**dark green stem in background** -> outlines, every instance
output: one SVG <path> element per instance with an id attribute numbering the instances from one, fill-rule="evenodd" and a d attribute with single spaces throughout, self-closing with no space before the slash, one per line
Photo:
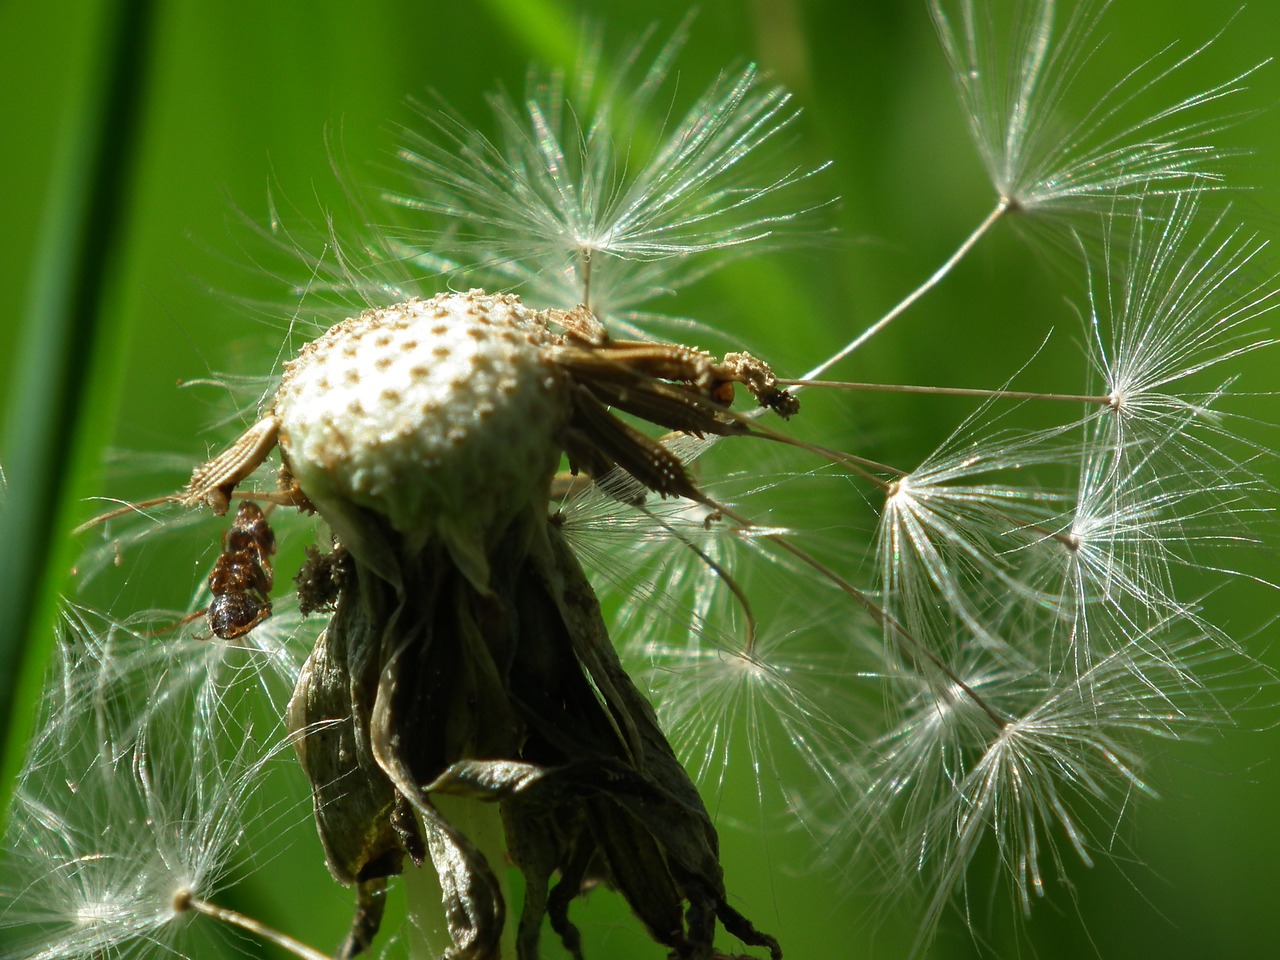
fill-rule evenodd
<path id="1" fill-rule="evenodd" d="M 0 458 L 10 484 L 0 522 L 0 720 L 7 730 L 23 653 L 46 592 L 45 576 L 62 576 L 49 566 L 57 554 L 58 510 L 70 482 L 68 472 L 96 353 L 105 341 L 104 291 L 109 287 L 125 233 L 152 36 L 153 8 L 152 0 L 111 0 L 98 12 L 98 46 L 80 64 L 67 101 L 37 243 L 32 283 L 21 319 L 23 334 L 17 353 Z"/>

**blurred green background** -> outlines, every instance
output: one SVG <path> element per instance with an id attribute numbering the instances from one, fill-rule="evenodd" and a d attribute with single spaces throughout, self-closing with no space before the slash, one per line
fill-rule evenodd
<path id="1" fill-rule="evenodd" d="M 484 96 L 498 84 L 518 93 L 529 61 L 572 62 L 584 12 L 599 19 L 618 48 L 654 20 L 673 29 L 686 4 L 521 0 L 226 3 L 69 1 L 0 5 L 0 286 L 7 300 L 0 329 L 0 388 L 6 423 L 0 462 L 8 477 L 0 555 L 2 669 L 11 686 L 10 778 L 46 660 L 56 596 L 66 589 L 75 551 L 65 532 L 97 510 L 86 496 L 163 494 L 165 488 L 130 489 L 103 472 L 109 449 L 184 454 L 194 463 L 231 434 L 209 430 L 205 401 L 175 384 L 214 372 L 265 373 L 279 335 L 236 300 L 278 298 L 283 318 L 293 307 L 248 250 L 241 218 L 266 223 L 269 193 L 313 219 L 343 198 L 330 168 L 336 154 L 351 180 L 374 180 L 393 162 L 394 124 L 414 120 L 403 98 L 436 89 L 466 118 L 488 125 Z M 994 198 L 969 142 L 923 0 L 863 3 L 705 0 L 679 67 L 679 94 L 690 97 L 726 66 L 756 59 L 793 90 L 805 111 L 793 149 L 800 164 L 834 161 L 820 188 L 842 199 L 830 215 L 842 237 L 730 271 L 681 295 L 680 310 L 747 341 L 783 370 L 801 370 L 840 345 L 928 275 L 988 210 Z M 1280 943 L 1280 781 L 1274 713 L 1255 712 L 1222 739 L 1170 750 L 1153 777 L 1164 798 L 1133 808 L 1115 844 L 1116 862 L 1068 869 L 1074 888 L 1038 905 L 1026 928 L 1033 956 L 1190 958 L 1270 957 Z M 1054 274 L 1034 247 L 1001 229 L 942 288 L 842 369 L 850 379 L 981 385 L 1001 384 L 1055 326 L 1077 335 Z M 804 836 L 725 830 L 725 865 L 738 906 L 781 939 L 790 958 L 902 957 L 914 931 L 910 909 L 894 915 L 809 865 Z M 1218 82 L 1271 55 L 1280 32 L 1280 6 L 1255 3 L 1226 25 L 1235 5 L 1171 0 L 1124 0 L 1106 15 L 1106 39 L 1075 106 L 1086 106 L 1095 67 L 1100 85 L 1175 40 L 1188 49 L 1227 28 L 1171 89 L 1181 95 Z M 332 888 L 304 816 L 293 841 L 234 892 L 234 903 L 321 947 L 337 941 L 347 921 L 348 893 Z M 1253 155 L 1235 164 L 1238 212 L 1263 231 L 1276 232 L 1280 198 L 1280 73 L 1274 65 L 1254 76 L 1240 106 L 1261 112 L 1218 138 Z M 954 423 L 934 407 L 907 399 L 875 401 L 864 428 L 898 451 L 928 450 Z M 658 956 L 617 903 L 598 895 L 583 918 L 590 958 Z M 1240 636 L 1274 617 L 1275 594 L 1259 589 L 1253 609 L 1236 601 L 1216 612 Z M 1246 358 L 1242 390 L 1274 389 L 1275 351 Z M 951 916 L 930 957 L 974 956 L 969 936 Z M 988 933 L 996 955 L 1014 955 L 1013 921 L 998 903 Z M 176 570 L 174 585 L 146 584 L 176 604 L 200 577 L 194 566 Z M 1250 649 L 1279 666 L 1273 632 L 1259 630 Z M 1274 397 L 1257 398 L 1252 414 L 1277 422 Z M 1277 437 L 1260 426 L 1256 437 L 1274 448 Z"/>

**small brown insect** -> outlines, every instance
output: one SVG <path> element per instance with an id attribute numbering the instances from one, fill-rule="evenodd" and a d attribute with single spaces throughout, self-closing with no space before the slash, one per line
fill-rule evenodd
<path id="1" fill-rule="evenodd" d="M 272 608 L 269 594 L 273 584 L 273 577 L 270 558 L 275 552 L 275 537 L 262 511 L 255 503 L 245 500 L 240 503 L 233 523 L 223 536 L 223 549 L 207 581 L 213 598 L 206 612 L 209 626 L 214 635 L 225 640 L 235 639 L 247 633 L 271 615 Z"/>

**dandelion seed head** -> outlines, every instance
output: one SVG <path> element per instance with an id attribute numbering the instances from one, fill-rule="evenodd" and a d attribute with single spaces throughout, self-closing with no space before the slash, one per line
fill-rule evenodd
<path id="1" fill-rule="evenodd" d="M 428 301 L 410 300 L 384 310 L 371 310 L 331 328 L 289 362 L 271 410 L 280 423 L 282 448 L 293 475 L 314 503 L 327 506 L 347 502 L 368 507 L 387 517 L 394 528 L 419 543 L 449 523 L 489 529 L 497 513 L 512 511 L 545 485 L 558 456 L 555 441 L 568 413 L 561 378 L 540 352 L 549 335 L 544 321 L 512 296 L 494 297 L 475 291 L 465 295 L 445 294 Z M 478 549 L 465 543 L 474 533 L 461 529 L 451 538 L 461 553 Z"/>

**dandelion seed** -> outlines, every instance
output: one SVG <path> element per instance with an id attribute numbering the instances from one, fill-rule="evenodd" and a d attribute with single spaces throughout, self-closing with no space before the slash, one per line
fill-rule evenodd
<path id="1" fill-rule="evenodd" d="M 1104 282 L 1090 284 L 1089 363 L 1106 385 L 1073 399 L 1087 406 L 1083 416 L 1049 430 L 1019 432 L 1007 426 L 983 440 L 978 415 L 963 425 L 922 466 L 889 483 L 880 534 L 879 563 L 889 641 L 901 624 L 939 658 L 918 657 L 918 648 L 889 643 L 883 675 L 901 720 L 850 778 L 866 799 L 861 823 L 898 824 L 898 852 L 863 839 L 886 870 L 924 874 L 931 891 L 918 950 L 923 948 L 983 841 L 990 837 L 1022 911 L 1045 892 L 1045 863 L 1065 870 L 1052 835 L 1056 833 L 1088 864 L 1094 850 L 1086 823 L 1122 806 L 1126 792 L 1151 792 L 1140 774 L 1144 740 L 1181 738 L 1226 716 L 1209 691 L 1222 681 L 1225 657 L 1240 650 L 1179 593 L 1177 569 L 1196 566 L 1192 546 L 1226 533 L 1199 528 L 1240 522 L 1258 485 L 1247 463 L 1227 452 L 1234 441 L 1220 419 L 1205 421 L 1205 412 L 1223 388 L 1212 380 L 1200 395 L 1179 389 L 1267 341 L 1244 331 L 1273 305 L 1275 280 L 1243 281 L 1238 273 L 1258 252 L 1251 240 L 1215 221 L 1197 221 L 1198 194 L 1170 200 L 1163 217 L 1146 212 L 1136 220 L 1127 253 L 1108 243 Z M 1074 491 L 1043 483 L 1056 464 L 1079 470 Z M 984 412 L 1002 400 L 996 390 L 984 396 Z M 1015 403 L 1034 402 L 1028 393 L 1005 393 Z"/>
<path id="2" fill-rule="evenodd" d="M 1020 549 L 1050 533 L 1041 523 L 1055 512 L 1063 494 L 1018 479 L 1036 467 L 1061 460 L 1057 432 L 995 436 L 985 442 L 972 439 L 972 420 L 957 430 L 945 445 L 913 472 L 889 484 L 878 539 L 882 602 L 895 621 L 916 636 L 933 638 L 948 649 L 956 624 L 982 644 L 999 645 L 1003 643 L 988 625 L 989 609 L 1003 603 L 1010 590 L 1018 590 Z"/>
<path id="3" fill-rule="evenodd" d="M 12 802 L 0 864 L 0 928 L 6 932 L 6 960 L 86 960 L 103 956 L 187 955 L 180 944 L 194 935 L 194 912 L 210 912 L 208 901 L 241 870 L 243 851 L 263 848 L 254 838 L 268 835 L 273 814 L 253 801 L 279 747 L 260 746 L 252 734 L 228 737 L 225 725 L 192 724 L 188 713 L 171 700 L 141 720 L 130 712 L 135 701 L 119 686 L 113 663 L 97 660 L 79 640 L 87 619 L 81 613 L 69 620 L 58 686 L 65 698 L 51 701 Z M 225 910 L 219 919 L 244 927 L 235 915 Z M 278 935 L 258 927 L 253 932 L 278 940 Z M 317 955 L 296 951 L 310 960 Z"/>
<path id="4" fill-rule="evenodd" d="M 1259 64 L 1225 82 L 1159 108 L 1136 123 L 1125 120 L 1131 106 L 1163 85 L 1209 47 L 1209 43 L 1177 59 L 1169 48 L 1130 71 L 1079 119 L 1067 122 L 1062 108 L 1073 85 L 1094 52 L 1089 40 L 1110 0 L 1077 4 L 1060 36 L 1054 40 L 1059 18 L 1055 0 L 1036 0 L 1032 4 L 976 3 L 972 0 L 928 0 L 976 147 L 1000 198 L 993 209 L 929 277 L 876 322 L 800 379 L 815 380 L 896 320 L 929 291 L 936 287 L 997 223 L 1016 212 L 1023 223 L 1060 221 L 1073 231 L 1081 228 L 1080 215 L 1134 216 L 1134 208 L 1159 196 L 1193 196 L 1224 182 L 1222 165 L 1233 153 L 1213 144 L 1210 139 L 1238 118 L 1211 112 L 1223 99 L 1243 93 L 1245 80 L 1265 64 Z"/>
<path id="5" fill-rule="evenodd" d="M 269 622 L 233 642 L 212 641 L 200 626 L 174 635 L 163 632 L 184 616 L 170 611 L 142 611 L 126 622 L 88 608 L 68 604 L 64 616 L 71 643 L 63 644 L 59 708 L 69 720 L 110 700 L 132 705 L 132 727 L 139 732 L 148 728 L 157 714 L 169 714 L 178 709 L 189 710 L 192 724 L 214 736 L 245 722 L 255 705 L 269 705 L 281 712 L 298 678 L 314 631 L 302 625 L 295 607 L 282 609 Z M 123 719 L 119 720 L 113 738 L 123 743 L 131 742 Z"/>
<path id="6" fill-rule="evenodd" d="M 1204 688 L 1210 676 L 1222 670 L 1222 653 L 1215 643 L 1193 634 L 1165 643 L 1159 656 L 1145 652 L 1140 643 L 1100 660 L 1084 677 L 1061 680 L 1007 724 L 971 763 L 954 772 L 952 801 L 933 811 L 936 818 L 921 840 L 922 846 L 937 844 L 946 850 L 930 913 L 935 918 L 984 835 L 994 836 L 1000 861 L 1024 913 L 1030 910 L 1032 899 L 1045 896 L 1044 863 L 1050 862 L 1063 871 L 1054 836 L 1057 832 L 1087 865 L 1091 862 L 1088 822 L 1097 814 L 1122 808 L 1129 792 L 1152 793 L 1141 773 L 1145 749 L 1137 745 L 1155 739 L 1183 740 L 1205 725 L 1220 723 L 1225 715 Z"/>
<path id="7" fill-rule="evenodd" d="M 1141 201 L 1154 195 L 1179 194 L 1223 182 L 1222 162 L 1231 154 L 1209 140 L 1232 120 L 1208 111 L 1224 99 L 1238 95 L 1260 64 L 1208 89 L 1155 110 L 1136 122 L 1125 119 L 1132 106 L 1151 92 L 1163 89 L 1181 69 L 1205 51 L 1209 43 L 1178 57 L 1170 47 L 1134 68 L 1077 120 L 1067 121 L 1062 107 L 1074 83 L 1093 56 L 1092 35 L 1109 3 L 1075 4 L 1063 26 L 1054 0 L 1039 0 L 1027 5 L 977 4 L 970 0 L 930 0 L 930 7 L 976 145 L 1004 206 L 1040 215 L 1063 216 L 1100 208 L 1111 212 L 1119 198 Z"/>
<path id="8" fill-rule="evenodd" d="M 708 273 L 717 260 L 746 244 L 755 249 L 799 215 L 795 204 L 769 209 L 779 193 L 788 196 L 817 171 L 794 167 L 762 180 L 762 154 L 778 142 L 797 115 L 785 90 L 767 85 L 754 64 L 721 78 L 700 95 L 673 127 L 655 136 L 643 128 L 647 109 L 661 93 L 687 32 L 682 26 L 658 52 L 651 67 L 637 79 L 631 74 L 652 36 L 652 30 L 623 58 L 626 66 L 602 81 L 593 66 L 600 60 L 599 39 L 573 85 L 560 73 L 531 77 L 523 103 L 499 95 L 491 98 L 500 138 L 492 143 L 445 109 L 423 111 L 429 135 L 410 132 L 402 156 L 421 177 L 409 192 L 392 196 L 396 203 L 455 221 L 461 232 L 408 235 L 411 248 L 426 251 L 434 263 L 456 249 L 469 279 L 496 290 L 517 282 L 527 302 L 560 307 L 585 302 L 606 322 L 623 321 L 635 306 Z M 653 335 L 649 324 L 614 328 L 629 335 Z M 645 157 L 640 144 L 657 141 Z"/>
<path id="9" fill-rule="evenodd" d="M 1280 286 L 1275 275 L 1255 279 L 1246 274 L 1269 244 L 1258 236 L 1230 223 L 1227 210 L 1210 218 L 1200 214 L 1201 196 L 1192 192 L 1175 198 L 1160 209 L 1142 207 L 1150 214 L 1139 218 L 1125 247 L 1118 247 L 1111 235 L 1106 236 L 1104 273 L 1090 278 L 1089 313 L 1091 359 L 1116 416 L 1105 421 L 1113 425 L 1116 449 L 1122 449 L 1134 431 L 1147 438 L 1174 435 L 1183 438 L 1173 446 L 1177 455 L 1199 464 L 1222 435 L 1205 442 L 1198 453 L 1192 437 L 1197 428 L 1218 431 L 1210 408 L 1225 386 L 1221 381 L 1205 383 L 1205 376 L 1238 357 L 1272 343 L 1255 332 L 1258 319 L 1276 307 Z"/>
<path id="10" fill-rule="evenodd" d="M 797 774 L 806 771 L 811 780 L 829 790 L 837 781 L 836 766 L 854 750 L 851 716 L 857 713 L 855 691 L 846 690 L 854 662 L 850 656 L 825 650 L 821 639 L 832 629 L 819 618 L 810 618 L 808 644 L 800 629 L 786 635 L 765 632 L 747 652 L 737 637 L 700 637 L 696 644 L 650 645 L 647 654 L 652 664 L 648 676 L 661 694 L 658 716 L 696 781 L 723 797 L 729 771 L 749 774 L 759 812 L 777 807 L 804 822 L 805 806 L 820 788 L 800 780 Z M 724 617 L 708 617 L 708 623 L 725 623 Z M 781 798 L 780 806 L 769 801 L 775 797 Z"/>

